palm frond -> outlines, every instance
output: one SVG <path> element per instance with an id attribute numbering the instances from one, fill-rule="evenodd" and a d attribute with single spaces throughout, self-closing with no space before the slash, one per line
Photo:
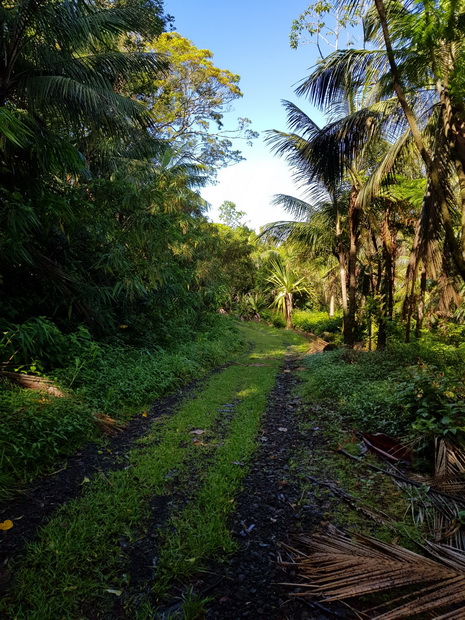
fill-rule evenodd
<path id="1" fill-rule="evenodd" d="M 383 158 L 362 188 L 357 197 L 357 204 L 365 208 L 381 193 L 382 183 L 391 173 L 395 165 L 400 152 L 404 147 L 410 137 L 410 131 L 408 130 L 387 150 Z"/>
<path id="2" fill-rule="evenodd" d="M 367 536 L 356 535 L 354 541 L 339 532 L 332 535 L 301 536 L 296 539 L 305 552 L 300 554 L 294 550 L 293 561 L 285 564 L 297 571 L 303 582 L 295 585 L 308 590 L 293 596 L 324 597 L 325 601 L 344 600 L 383 592 L 390 600 L 366 611 L 376 613 L 376 617 L 385 620 L 396 620 L 427 612 L 455 610 L 457 619 L 465 614 L 465 554 L 430 543 L 427 548 L 435 556 L 433 560 L 394 544 L 385 543 Z M 398 589 L 409 587 L 409 594 L 401 595 Z"/>
<path id="3" fill-rule="evenodd" d="M 318 205 L 313 205 L 305 201 L 289 195 L 281 194 L 276 194 L 270 203 L 275 206 L 279 206 L 292 215 L 295 219 L 299 220 L 308 221 L 313 214 L 319 209 Z"/>
<path id="4" fill-rule="evenodd" d="M 312 74 L 303 80 L 296 90 L 297 96 L 307 96 L 312 103 L 318 106 L 323 107 L 335 100 L 344 100 L 351 96 L 354 86 L 362 87 L 366 82 L 371 83 L 378 81 L 379 75 L 388 72 L 388 64 L 384 50 L 359 50 L 349 49 L 335 52 L 327 56 L 324 60 L 320 61 Z"/>
<path id="5" fill-rule="evenodd" d="M 316 137 L 320 130 L 319 126 L 304 112 L 295 104 L 287 100 L 283 100 L 282 103 L 287 112 L 287 119 L 289 128 L 293 132 L 297 132 L 306 139 L 310 139 Z"/>

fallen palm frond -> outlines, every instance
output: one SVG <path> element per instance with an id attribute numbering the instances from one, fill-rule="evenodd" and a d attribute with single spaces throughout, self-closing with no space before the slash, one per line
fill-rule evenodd
<path id="1" fill-rule="evenodd" d="M 387 598 L 386 602 L 366 610 L 372 617 L 393 620 L 411 617 L 416 614 L 434 611 L 448 615 L 440 617 L 457 619 L 465 617 L 465 553 L 441 545 L 428 543 L 427 549 L 435 559 L 425 557 L 397 545 L 385 543 L 370 537 L 358 535 L 352 540 L 339 531 L 331 535 L 298 536 L 297 545 L 304 547 L 305 552 L 285 546 L 292 561 L 281 563 L 299 573 L 302 583 L 290 584 L 306 591 L 289 594 L 293 596 L 323 597 L 325 601 L 335 601 L 376 594 L 383 592 Z M 410 592 L 404 593 L 403 589 L 408 588 Z"/>
<path id="2" fill-rule="evenodd" d="M 422 487 L 416 488 L 410 483 L 396 479 L 395 481 L 407 494 L 414 521 L 418 524 L 425 524 L 434 537 L 435 542 L 440 542 L 465 551 L 465 530 L 463 522 L 465 511 L 465 454 L 462 446 L 453 440 L 441 438 L 435 441 L 435 473 L 433 477 L 424 479 Z"/>
<path id="3" fill-rule="evenodd" d="M 462 446 L 455 441 L 442 439 L 436 439 L 435 446 L 435 475 L 432 481 L 432 485 L 436 488 L 455 495 L 465 498 L 465 452 Z"/>
<path id="4" fill-rule="evenodd" d="M 426 524 L 435 541 L 444 543 L 465 551 L 465 528 L 463 522 L 463 515 L 465 511 L 465 481 L 460 473 L 465 461 L 465 456 L 461 447 L 457 444 L 442 439 L 437 442 L 436 459 L 436 472 L 434 478 L 406 477 L 402 471 L 392 465 L 385 469 L 376 466 L 339 448 L 337 452 L 361 463 L 373 470 L 391 477 L 399 487 L 407 493 L 413 520 L 418 524 Z"/>
<path id="5" fill-rule="evenodd" d="M 4 370 L 0 370 L 0 375 L 5 377 L 10 381 L 18 385 L 23 388 L 44 392 L 53 396 L 60 397 L 66 397 L 65 393 L 59 388 L 49 379 L 34 375 Z"/>
<path id="6" fill-rule="evenodd" d="M 328 488 L 332 493 L 340 498 L 360 513 L 378 523 L 390 526 L 393 522 L 393 518 L 384 512 L 362 503 L 360 499 L 337 486 L 337 485 L 331 482 L 324 482 L 309 476 L 309 479 L 313 482 L 321 486 Z"/>
<path id="7" fill-rule="evenodd" d="M 121 432 L 124 428 L 124 424 L 112 418 L 106 414 L 97 412 L 94 412 L 93 415 L 99 428 L 106 434 L 111 436 L 115 436 L 119 432 Z"/>

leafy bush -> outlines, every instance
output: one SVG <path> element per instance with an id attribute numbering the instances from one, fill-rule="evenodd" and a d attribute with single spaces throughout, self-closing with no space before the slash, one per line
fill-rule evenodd
<path id="1" fill-rule="evenodd" d="M 127 416 L 130 412 L 122 410 L 130 407 L 133 413 L 135 408 L 141 407 L 204 373 L 208 368 L 221 363 L 233 352 L 239 348 L 240 344 L 236 331 L 227 317 L 219 317 L 208 331 L 197 333 L 189 344 L 183 344 L 173 351 L 125 346 L 101 345 L 99 355 L 87 361 L 76 371 L 76 365 L 71 365 L 56 373 L 62 384 L 69 385 L 72 381 L 80 398 L 89 403 L 96 409 L 104 411 L 112 416 Z"/>
<path id="2" fill-rule="evenodd" d="M 12 362 L 18 366 L 29 365 L 38 360 L 43 364 L 63 361 L 62 355 L 66 349 L 63 335 L 55 324 L 44 317 L 37 317 L 20 324 L 9 324 L 2 326 L 2 334 L 0 340 L 0 362 Z"/>
<path id="3" fill-rule="evenodd" d="M 81 445 L 97 432 L 93 412 L 99 411 L 119 420 L 131 416 L 161 396 L 200 376 L 208 369 L 223 362 L 242 345 L 233 323 L 226 317 L 216 317 L 207 330 L 197 333 L 192 342 L 183 344 L 177 350 L 168 352 L 157 349 L 142 349 L 126 346 L 97 345 L 85 329 L 64 337 L 68 345 L 69 362 L 67 366 L 55 371 L 55 377 L 70 394 L 68 398 L 56 398 L 0 384 L 0 412 L 2 419 L 0 430 L 0 459 L 2 472 L 0 487 L 7 488 L 12 481 L 29 479 Z"/>
<path id="4" fill-rule="evenodd" d="M 354 425 L 357 429 L 370 432 L 380 431 L 396 435 L 412 432 L 416 435 L 427 432 L 452 432 L 451 428 L 464 426 L 462 415 L 465 397 L 463 382 L 460 371 L 463 366 L 464 350 L 441 346 L 434 347 L 415 343 L 396 345 L 384 351 L 369 352 L 341 350 L 310 356 L 304 361 L 310 372 L 306 377 L 304 391 L 309 401 L 321 400 L 336 404 L 347 418 L 347 425 Z"/>
<path id="5" fill-rule="evenodd" d="M 286 322 L 282 314 L 281 314 L 273 312 L 270 315 L 270 319 L 269 319 L 272 325 L 276 328 L 282 328 L 286 327 Z"/>
<path id="6" fill-rule="evenodd" d="M 340 333 L 342 326 L 342 319 L 340 316 L 330 317 L 324 312 L 313 312 L 301 310 L 295 310 L 293 314 L 292 320 L 294 327 L 307 332 L 311 332 L 319 336 L 325 332 L 334 333 Z"/>
<path id="7" fill-rule="evenodd" d="M 71 398 L 58 398 L 27 390 L 12 389 L 0 391 L 0 412 L 2 420 L 0 427 L 0 441 L 1 449 L 0 458 L 3 484 L 8 477 L 23 480 L 31 479 L 42 469 L 52 465 L 64 454 L 76 449 L 96 433 L 95 420 L 89 407 Z M 0 498 L 2 498 L 2 482 L 0 478 Z"/>
<path id="8" fill-rule="evenodd" d="M 310 372 L 306 377 L 304 391 L 307 399 L 313 401 L 322 400 L 338 406 L 347 418 L 347 426 L 353 425 L 359 430 L 375 432 L 379 431 L 397 433 L 403 428 L 402 417 L 402 410 L 391 384 L 386 375 L 387 371 L 386 365 L 376 363 L 372 354 L 355 351 L 336 350 L 317 355 L 310 356 L 304 361 Z"/>
<path id="9" fill-rule="evenodd" d="M 405 407 L 411 414 L 413 420 L 412 429 L 426 437 L 433 438 L 439 435 L 455 434 L 465 431 L 465 384 L 456 377 L 449 376 L 434 366 L 420 366 L 407 369 L 405 380 L 398 383 L 399 394 Z"/>

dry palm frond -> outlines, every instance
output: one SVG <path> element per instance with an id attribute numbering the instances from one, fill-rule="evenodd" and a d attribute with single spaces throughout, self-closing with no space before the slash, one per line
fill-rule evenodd
<path id="1" fill-rule="evenodd" d="M 94 412 L 93 415 L 99 428 L 106 434 L 114 437 L 117 433 L 122 431 L 125 425 L 115 420 L 106 414 L 97 412 Z"/>
<path id="2" fill-rule="evenodd" d="M 461 496 L 465 499 L 465 452 L 462 446 L 451 440 L 437 439 L 435 449 L 435 475 L 432 483 L 435 487 L 455 495 Z"/>
<path id="3" fill-rule="evenodd" d="M 58 397 L 64 397 L 67 395 L 49 379 L 34 375 L 16 372 L 12 372 L 5 370 L 0 370 L 0 375 L 5 377 L 10 381 L 20 386 L 20 387 L 42 392 Z"/>
<path id="4" fill-rule="evenodd" d="M 297 540 L 309 554 L 300 553 L 288 548 L 294 555 L 292 563 L 282 563 L 293 566 L 305 583 L 298 583 L 300 588 L 308 588 L 307 591 L 292 594 L 296 596 L 318 596 L 331 601 L 382 593 L 390 594 L 389 601 L 367 611 L 376 612 L 376 618 L 392 620 L 410 617 L 416 614 L 434 611 L 449 612 L 453 607 L 455 615 L 445 617 L 460 618 L 465 617 L 465 554 L 441 545 L 428 544 L 428 549 L 436 559 L 427 558 L 397 545 L 385 543 L 370 537 L 358 535 L 354 541 L 339 532 L 332 535 L 299 536 Z M 407 594 L 399 593 L 398 588 L 410 588 Z"/>
<path id="5" fill-rule="evenodd" d="M 463 516 L 465 509 L 465 454 L 462 447 L 455 440 L 437 438 L 435 448 L 435 474 L 431 479 L 424 478 L 422 487 L 415 487 L 407 481 L 396 480 L 397 484 L 407 493 L 414 521 L 418 524 L 426 524 L 429 530 L 433 535 L 436 542 L 441 542 L 461 550 L 465 550 L 465 528 L 463 522 Z"/>

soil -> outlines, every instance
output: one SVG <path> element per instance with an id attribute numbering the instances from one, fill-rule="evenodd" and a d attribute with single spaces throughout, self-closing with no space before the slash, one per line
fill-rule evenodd
<path id="1" fill-rule="evenodd" d="M 271 620 L 346 618 L 346 608 L 319 604 L 291 595 L 300 593 L 299 587 L 282 584 L 296 581 L 296 575 L 281 568 L 279 561 L 283 551 L 282 543 L 292 544 L 292 535 L 303 532 L 308 533 L 324 528 L 324 514 L 329 508 L 324 499 L 318 499 L 312 490 L 302 493 L 299 477 L 299 461 L 294 457 L 303 450 L 311 451 L 319 440 L 316 432 L 299 430 L 297 413 L 302 404 L 293 393 L 298 380 L 298 360 L 287 357 L 269 399 L 258 440 L 259 446 L 236 502 L 237 509 L 231 523 L 231 528 L 239 543 L 239 551 L 222 564 L 212 564 L 188 584 L 184 584 L 172 592 L 172 597 L 156 617 L 163 618 L 176 613 L 180 606 L 180 598 L 188 587 L 198 596 L 210 600 L 206 605 L 206 620 L 223 620 L 245 618 L 267 618 Z M 2 542 L 0 563 L 0 590 L 9 587 L 8 560 L 19 553 L 26 542 L 33 539 L 36 531 L 63 503 L 81 494 L 82 480 L 96 472 L 123 467 L 122 455 L 132 447 L 133 442 L 147 431 L 154 418 L 169 414 L 182 399 L 192 397 L 200 386 L 195 382 L 177 393 L 154 404 L 148 416 L 135 419 L 105 447 L 89 445 L 71 458 L 54 473 L 38 481 L 13 502 L 0 508 L 0 518 L 11 518 L 16 526 Z M 172 509 L 183 497 L 176 497 L 181 492 L 173 490 L 173 496 L 158 497 L 154 500 L 152 521 L 148 536 L 126 551 L 129 562 L 133 597 L 138 589 L 148 591 L 153 571 L 152 567 L 158 540 L 157 533 Z M 111 618 L 125 618 L 124 601 L 115 605 Z M 95 617 L 89 610 L 88 618 Z"/>

